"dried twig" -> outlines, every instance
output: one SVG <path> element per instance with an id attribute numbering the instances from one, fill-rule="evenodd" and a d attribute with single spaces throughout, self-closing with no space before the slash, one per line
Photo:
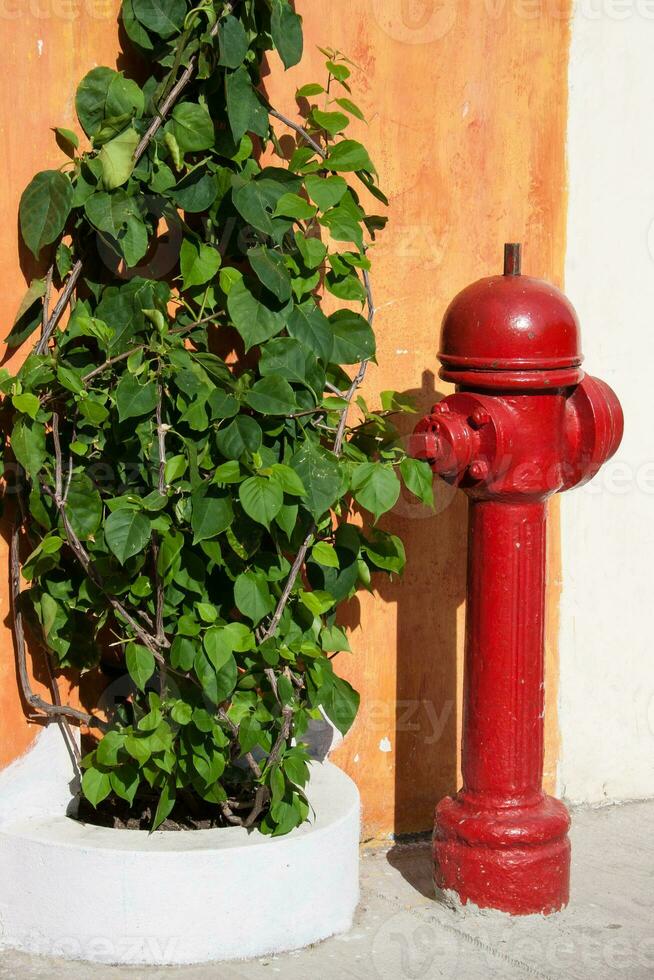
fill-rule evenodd
<path id="1" fill-rule="evenodd" d="M 119 354 L 107 359 L 101 364 L 86 374 L 82 376 L 82 382 L 86 384 L 108 369 L 128 358 L 132 355 L 146 348 L 146 344 L 139 344 Z M 170 331 L 176 335 L 180 335 L 187 333 L 199 326 L 216 320 L 215 314 L 179 328 Z M 52 399 L 53 395 L 48 395 L 41 400 L 44 403 Z"/>
<path id="2" fill-rule="evenodd" d="M 90 558 L 71 526 L 67 515 L 65 505 L 61 503 L 58 507 L 68 542 L 85 572 L 101 590 L 112 607 L 134 632 L 139 639 L 151 652 L 159 664 L 166 663 L 159 648 L 168 645 L 165 639 L 159 642 L 146 631 L 128 611 L 123 604 L 107 591 Z M 43 489 L 48 493 L 49 488 L 44 486 Z"/>
<path id="3" fill-rule="evenodd" d="M 334 443 L 334 453 L 337 457 L 341 455 L 350 404 L 356 392 L 360 386 L 364 378 L 366 372 L 368 361 L 364 360 L 360 365 L 345 398 L 348 404 L 341 412 L 339 423 Z"/>
<path id="4" fill-rule="evenodd" d="M 247 803 L 236 803 L 233 801 L 226 801 L 219 804 L 223 817 L 232 825 L 247 828 L 252 826 L 268 801 L 270 794 L 268 789 L 265 785 L 261 785 L 256 789 L 254 800 L 249 814 L 244 818 L 239 816 L 233 812 L 233 809 L 244 809 L 251 804 Z"/>
<path id="5" fill-rule="evenodd" d="M 277 679 L 272 669 L 267 669 L 265 673 L 269 680 L 276 698 L 281 707 L 282 723 L 276 740 L 266 760 L 266 770 L 278 764 L 283 750 L 291 734 L 293 718 L 293 706 L 282 704 L 279 696 Z M 248 827 L 252 825 L 260 814 L 270 797 L 269 789 L 264 785 L 260 785 L 257 789 L 253 803 L 252 809 L 243 822 L 243 826 Z M 290 678 L 290 668 L 286 667 L 284 671 L 285 675 Z"/>
<path id="6" fill-rule="evenodd" d="M 152 121 L 136 148 L 133 155 L 134 162 L 138 162 L 143 155 L 182 92 L 192 79 L 197 63 L 197 57 L 194 55 L 178 81 L 171 90 L 161 107 L 157 107 L 157 115 Z M 217 32 L 217 23 L 212 30 L 212 36 Z"/>
<path id="7" fill-rule="evenodd" d="M 276 675 L 273 668 L 266 668 L 264 671 L 265 676 L 266 676 L 269 682 L 275 698 L 280 706 L 282 705 L 278 690 L 277 679 Z"/>
<path id="8" fill-rule="evenodd" d="M 256 791 L 251 811 L 245 819 L 233 813 L 230 803 L 224 802 L 220 804 L 222 814 L 228 822 L 234 825 L 247 827 L 251 826 L 267 802 L 269 792 L 266 786 L 260 785 Z M 226 724 L 235 740 L 234 744 L 238 745 L 239 728 L 229 717 L 224 708 L 220 707 L 217 713 L 219 718 Z M 244 757 L 255 779 L 260 780 L 262 776 L 262 770 L 251 752 L 246 752 Z"/>
<path id="9" fill-rule="evenodd" d="M 284 416 L 286 418 L 297 418 L 315 415 L 324 415 L 328 413 L 330 409 L 323 407 L 317 407 L 290 413 Z"/>
<path id="10" fill-rule="evenodd" d="M 101 364 L 86 374 L 82 376 L 82 382 L 86 384 L 93 379 L 108 369 L 128 358 L 133 354 L 146 349 L 146 344 L 139 344 L 119 354 L 107 359 Z M 179 328 L 172 330 L 171 333 L 179 336 L 190 332 L 197 327 L 216 320 L 216 315 L 213 314 Z M 41 397 L 42 404 L 46 404 L 56 396 L 52 394 L 47 394 Z"/>

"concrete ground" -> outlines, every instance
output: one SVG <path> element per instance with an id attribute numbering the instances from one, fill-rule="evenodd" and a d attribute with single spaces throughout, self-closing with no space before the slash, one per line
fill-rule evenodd
<path id="1" fill-rule="evenodd" d="M 432 899 L 428 843 L 397 845 L 387 850 L 364 851 L 362 859 L 362 900 L 351 932 L 302 951 L 245 962 L 181 968 L 101 967 L 60 961 L 4 950 L 0 952 L 0 978 L 63 980 L 190 980 L 258 980 L 277 976 L 294 980 L 318 977 L 322 980 L 427 980 L 432 978 L 466 980 L 537 978 L 544 980 L 607 980 L 614 977 L 629 980 L 651 980 L 654 976 L 654 801 L 595 809 L 579 809 L 574 813 L 572 837 L 573 857 L 572 897 L 569 909 L 549 917 L 511 918 L 500 914 L 450 910 Z M 58 900 L 55 884 L 51 900 Z"/>

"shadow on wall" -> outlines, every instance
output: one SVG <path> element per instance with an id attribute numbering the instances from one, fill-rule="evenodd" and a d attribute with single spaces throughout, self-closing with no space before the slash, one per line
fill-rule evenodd
<path id="1" fill-rule="evenodd" d="M 465 496 L 439 480 L 434 481 L 435 510 L 430 510 L 404 489 L 393 511 L 380 520 L 380 527 L 399 536 L 405 544 L 407 559 L 404 575 L 390 580 L 382 575 L 372 577 L 375 594 L 382 602 L 397 605 L 395 705 L 376 704 L 360 678 L 354 680 L 362 695 L 360 724 L 372 731 L 371 741 L 380 743 L 373 751 L 394 751 L 394 805 L 388 804 L 383 826 L 367 812 L 365 788 L 363 801 L 365 826 L 367 835 L 408 834 L 432 829 L 434 805 L 443 796 L 456 791 L 458 778 L 458 723 L 457 700 L 458 662 L 457 629 L 460 609 L 465 597 L 467 534 L 467 504 Z M 418 419 L 443 397 L 435 388 L 434 372 L 424 371 L 420 388 L 402 391 L 415 402 L 419 414 L 402 416 L 396 422 L 404 446 Z M 356 597 L 342 612 L 339 621 L 350 630 L 360 626 L 359 603 Z M 395 718 L 394 732 L 387 727 L 389 714 Z M 348 771 L 357 779 L 356 766 L 347 765 Z"/>
<path id="2" fill-rule="evenodd" d="M 458 738 L 457 684 L 458 674 L 457 630 L 459 609 L 464 601 L 466 581 L 467 503 L 465 496 L 438 479 L 434 480 L 435 510 L 426 508 L 405 491 L 389 519 L 387 527 L 405 542 L 407 561 L 404 577 L 387 585 L 387 600 L 397 602 L 396 753 L 395 766 L 395 834 L 411 833 L 432 828 L 434 805 L 443 796 L 456 791 L 458 778 L 457 748 Z M 422 373 L 422 388 L 406 391 L 418 408 L 419 416 L 408 416 L 400 421 L 405 437 L 411 433 L 418 418 L 443 397 L 435 388 L 434 374 L 428 370 Z"/>

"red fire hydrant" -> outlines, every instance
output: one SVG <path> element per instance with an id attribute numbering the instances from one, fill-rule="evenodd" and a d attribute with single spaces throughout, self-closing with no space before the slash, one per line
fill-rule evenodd
<path id="1" fill-rule="evenodd" d="M 618 398 L 605 383 L 582 373 L 579 325 L 574 309 L 564 295 L 548 282 L 520 275 L 520 245 L 506 245 L 504 275 L 483 279 L 462 290 L 448 308 L 442 325 L 440 378 L 456 384 L 456 392 L 440 401 L 418 425 L 413 438 L 412 455 L 429 461 L 435 473 L 464 490 L 469 498 L 469 539 L 462 759 L 463 787 L 455 797 L 442 799 L 436 808 L 434 836 L 435 885 L 456 894 L 461 901 L 518 915 L 556 911 L 568 903 L 570 866 L 569 815 L 563 803 L 543 793 L 544 634 L 546 511 L 549 495 L 586 483 L 615 452 L 622 438 L 623 418 Z"/>

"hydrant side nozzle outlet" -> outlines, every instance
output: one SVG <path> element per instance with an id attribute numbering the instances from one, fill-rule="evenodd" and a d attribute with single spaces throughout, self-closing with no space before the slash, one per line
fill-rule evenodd
<path id="1" fill-rule="evenodd" d="M 624 425 L 618 398 L 605 383 L 582 373 L 579 323 L 569 300 L 551 284 L 521 274 L 519 245 L 506 245 L 504 275 L 483 279 L 461 291 L 446 310 L 441 335 L 441 377 L 458 387 L 417 424 L 411 450 L 447 482 L 460 486 L 470 498 L 462 760 L 463 787 L 455 797 L 442 799 L 436 810 L 434 837 L 434 875 L 437 888 L 457 893 L 461 901 L 520 915 L 555 912 L 568 902 L 570 858 L 567 812 L 563 804 L 543 793 L 544 643 L 547 497 L 588 481 L 618 448 Z"/>
<path id="2" fill-rule="evenodd" d="M 616 453 L 622 439 L 624 428 L 624 418 L 619 399 L 606 382 L 586 374 L 581 383 L 573 389 L 566 403 L 566 449 L 567 455 L 563 490 L 581 486 L 590 481 L 604 464 Z"/>
<path id="3" fill-rule="evenodd" d="M 475 481 L 484 480 L 490 471 L 490 462 L 494 457 L 497 443 L 496 426 L 490 413 L 479 397 L 455 393 L 435 405 L 430 415 L 423 418 L 416 427 L 410 443 L 410 451 L 413 456 L 427 461 L 435 472 L 451 483 L 459 483 L 468 476 Z"/>

